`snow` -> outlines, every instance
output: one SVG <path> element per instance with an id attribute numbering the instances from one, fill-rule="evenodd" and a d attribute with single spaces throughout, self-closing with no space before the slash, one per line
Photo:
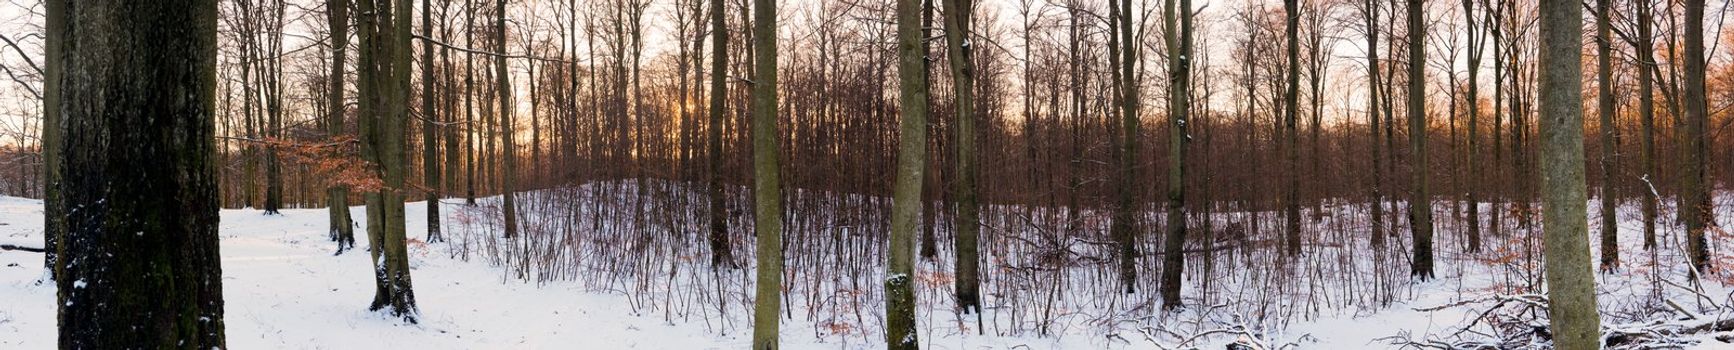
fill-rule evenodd
<path id="1" fill-rule="evenodd" d="M 421 323 L 413 325 L 366 308 L 374 293 L 371 263 L 364 249 L 333 257 L 335 244 L 327 240 L 326 209 L 285 209 L 280 216 L 249 209 L 223 210 L 220 233 L 228 344 L 234 349 L 367 349 L 371 348 L 430 349 L 571 348 L 588 349 L 746 349 L 751 339 L 750 311 L 735 305 L 723 315 L 667 316 L 664 311 L 645 308 L 626 294 L 578 281 L 529 282 L 512 276 L 510 269 L 456 252 L 466 220 L 482 214 L 454 199 L 444 203 L 448 243 L 423 243 L 425 203 L 409 203 L 406 208 L 411 264 Z M 1186 345 L 1219 350 L 1223 344 L 1253 334 L 1270 338 L 1257 341 L 1273 345 L 1292 342 L 1304 349 L 1393 348 L 1380 338 L 1409 334 L 1418 339 L 1462 324 L 1474 311 L 1457 307 L 1428 313 L 1414 310 L 1473 298 L 1499 284 L 1499 266 L 1441 252 L 1437 280 L 1397 285 L 1404 297 L 1387 306 L 1348 305 L 1280 321 L 1222 313 L 1202 314 L 1196 308 L 1176 314 L 1144 309 L 1125 316 L 1123 308 L 1145 296 L 1119 300 L 1127 304 L 1076 302 L 1061 303 L 1049 337 L 1023 331 L 998 336 L 992 323 L 984 336 L 933 292 L 947 288 L 916 277 L 920 301 L 918 339 L 928 349 L 1157 349 L 1147 338 L 1172 339 L 1160 332 L 1192 334 L 1215 329 L 1226 332 Z M 51 283 L 42 283 L 41 256 L 33 253 L 0 250 L 0 349 L 49 349 L 55 347 L 55 290 Z M 883 349 L 882 328 L 837 333 L 821 332 L 833 320 L 798 308 L 782 321 L 782 346 L 792 349 Z M 1638 248 L 1636 219 L 1622 214 L 1622 251 L 1626 270 L 1598 276 L 1603 311 L 1633 303 L 1647 294 L 1648 255 Z M 0 243 L 40 246 L 41 201 L 0 196 Z M 1007 316 L 991 290 L 984 290 L 987 318 L 995 324 Z M 365 208 L 351 207 L 365 249 Z M 881 312 L 864 311 L 866 328 L 882 327 Z M 1442 227 L 1439 247 L 1454 247 L 1451 231 Z M 1698 349 L 1729 348 L 1727 344 L 1704 338 Z M 1727 294 L 1728 287 L 1710 282 L 1710 295 Z M 1097 301 L 1067 290 L 1061 298 Z M 1247 287 L 1222 285 L 1216 293 L 1231 293 Z M 924 262 L 918 265 L 917 277 L 935 268 Z M 866 300 L 863 308 L 878 309 L 882 301 Z M 1193 278 L 1184 293 L 1199 293 Z M 791 295 L 784 299 L 794 302 L 805 296 Z M 1140 293 L 1155 294 L 1152 285 Z"/>

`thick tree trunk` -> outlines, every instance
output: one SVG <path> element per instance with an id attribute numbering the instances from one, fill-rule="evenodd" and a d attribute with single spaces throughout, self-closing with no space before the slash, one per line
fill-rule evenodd
<path id="1" fill-rule="evenodd" d="M 55 107 L 62 120 L 60 178 L 57 187 L 67 208 L 80 208 L 66 219 L 58 284 L 59 345 L 62 349 L 137 348 L 205 349 L 226 347 L 218 234 L 217 160 L 215 142 L 216 0 L 164 0 L 141 2 L 84 2 L 64 7 L 65 35 L 52 37 L 58 42 L 60 104 Z"/>
<path id="2" fill-rule="evenodd" d="M 886 318 L 886 338 L 888 349 L 915 350 L 919 344 L 916 331 L 913 257 L 915 232 L 918 228 L 921 209 L 924 205 L 922 195 L 926 157 L 927 137 L 926 133 L 928 85 L 926 73 L 925 45 L 919 20 L 922 10 L 920 0 L 898 0 L 896 5 L 899 91 L 900 118 L 899 123 L 899 141 L 891 218 L 891 229 L 885 286 Z"/>
<path id="3" fill-rule="evenodd" d="M 776 0 L 754 0 L 753 12 L 754 18 L 753 32 L 754 70 L 752 98 L 753 105 L 752 132 L 754 180 L 755 230 L 758 242 L 756 249 L 758 264 L 756 274 L 757 281 L 755 297 L 753 350 L 772 350 L 778 348 L 778 329 L 783 273 L 782 234 L 782 202 L 779 170 L 778 131 L 777 61 L 778 53 Z"/>
<path id="4" fill-rule="evenodd" d="M 1582 123 L 1581 59 L 1582 45 L 1582 6 L 1574 0 L 1542 0 L 1540 6 L 1541 73 L 1539 79 L 1541 130 L 1542 134 L 1541 157 L 1543 197 L 1543 227 L 1546 244 L 1545 274 L 1551 306 L 1548 310 L 1555 344 L 1559 349 L 1594 349 L 1600 347 L 1600 326 L 1588 243 Z"/>
<path id="5" fill-rule="evenodd" d="M 1409 206 L 1414 249 L 1411 276 L 1425 281 L 1434 277 L 1433 264 L 1433 224 L 1428 181 L 1429 159 L 1426 146 L 1427 136 L 1426 127 L 1424 77 L 1426 25 L 1424 15 L 1425 0 L 1408 0 L 1408 47 L 1409 53 L 1407 102 L 1406 106 L 1410 131 L 1410 142 L 1413 159 L 1411 169 L 1413 179 Z"/>
<path id="6" fill-rule="evenodd" d="M 403 211 L 405 163 L 404 154 L 406 126 L 409 54 L 409 14 L 394 14 L 394 9 L 410 9 L 410 0 L 396 0 L 395 7 L 389 0 L 359 0 L 355 3 L 360 14 L 358 28 L 361 47 L 359 71 L 361 78 L 360 124 L 363 157 L 367 161 L 370 174 L 379 178 L 382 186 L 365 194 L 367 205 L 367 225 L 377 290 L 369 310 L 388 308 L 391 315 L 413 323 L 417 316 L 408 263 Z"/>

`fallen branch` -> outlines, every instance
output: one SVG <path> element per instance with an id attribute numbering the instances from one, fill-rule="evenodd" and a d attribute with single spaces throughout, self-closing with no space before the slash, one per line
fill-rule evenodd
<path id="1" fill-rule="evenodd" d="M 22 246 L 9 244 L 0 244 L 0 250 L 9 251 L 22 251 L 27 252 L 46 253 L 46 249 L 42 248 L 26 246 Z"/>

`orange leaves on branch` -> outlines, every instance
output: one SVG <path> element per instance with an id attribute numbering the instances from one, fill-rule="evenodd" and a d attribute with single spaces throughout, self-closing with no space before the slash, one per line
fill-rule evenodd
<path id="1" fill-rule="evenodd" d="M 372 169 L 372 165 L 359 157 L 360 143 L 352 136 L 343 135 L 327 138 L 318 142 L 310 142 L 274 137 L 256 141 L 267 147 L 275 148 L 283 158 L 292 163 L 308 167 L 313 172 L 321 176 L 332 185 L 347 187 L 356 191 L 375 191 L 384 187 L 384 183 L 378 172 Z"/>

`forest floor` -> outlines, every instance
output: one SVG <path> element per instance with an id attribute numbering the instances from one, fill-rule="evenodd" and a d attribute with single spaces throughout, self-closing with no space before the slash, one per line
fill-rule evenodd
<path id="1" fill-rule="evenodd" d="M 333 257 L 333 244 L 326 239 L 326 209 L 288 209 L 270 217 L 257 210 L 223 210 L 220 232 L 228 344 L 234 349 L 739 349 L 747 346 L 751 331 L 745 311 L 717 317 L 670 317 L 662 312 L 636 306 L 622 293 L 595 289 L 578 282 L 526 282 L 481 259 L 469 260 L 451 252 L 455 245 L 421 242 L 426 206 L 419 202 L 407 205 L 412 270 L 421 323 L 412 324 L 365 309 L 374 292 L 367 254 L 361 249 Z M 1473 308 L 1449 308 L 1431 313 L 1414 310 L 1495 294 L 1506 281 L 1493 272 L 1508 268 L 1511 263 L 1457 258 L 1443 255 L 1438 280 L 1401 285 L 1403 297 L 1384 307 L 1358 305 L 1310 312 L 1300 319 L 1283 321 L 1285 328 L 1254 331 L 1270 343 L 1292 343 L 1306 349 L 1396 348 L 1387 337 L 1406 336 L 1419 340 L 1452 331 L 1480 311 Z M 1154 349 L 1172 347 L 1183 336 L 1154 334 L 1169 331 L 1185 334 L 1232 327 L 1235 321 L 1194 321 L 1188 326 L 1159 330 L 1166 316 L 1092 317 L 1061 318 L 1047 338 L 1023 332 L 1012 335 L 977 335 L 948 307 L 949 301 L 923 300 L 921 340 L 927 349 Z M 42 283 L 41 254 L 0 251 L 0 349 L 47 349 L 55 347 L 55 291 L 51 283 Z M 1627 270 L 1599 275 L 1603 310 L 1643 303 L 1654 284 L 1634 234 L 1622 238 L 1622 251 L 1629 253 Z M 824 327 L 797 313 L 782 322 L 783 347 L 794 349 L 883 349 L 878 332 L 859 332 L 843 336 L 813 331 Z M 0 244 L 40 245 L 41 205 L 39 200 L 0 197 Z M 1217 350 L 1240 335 L 1224 334 L 1185 345 Z M 1711 282 L 1704 288 L 1712 303 L 1728 303 L 1726 282 Z M 1699 343 L 1687 349 L 1734 348 L 1704 335 L 1691 337 Z M 446 212 L 449 222 L 471 214 L 454 200 Z M 1117 314 L 1102 310 L 1060 310 L 1080 314 Z M 1678 290 L 1663 297 L 1691 304 Z M 1141 319 L 1145 327 L 1125 326 L 1123 319 Z M 363 207 L 353 207 L 353 216 L 363 220 Z M 998 320 L 995 308 L 990 307 L 986 318 Z M 365 246 L 365 233 L 358 227 L 358 239 Z M 1236 293 L 1231 286 L 1221 286 L 1221 293 Z"/>

